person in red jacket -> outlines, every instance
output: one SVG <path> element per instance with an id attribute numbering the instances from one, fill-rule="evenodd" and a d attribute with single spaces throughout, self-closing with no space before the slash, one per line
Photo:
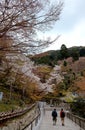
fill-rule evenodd
<path id="1" fill-rule="evenodd" d="M 64 124 L 65 112 L 63 111 L 63 107 L 60 112 L 60 116 L 62 124 L 63 127 L 64 125 Z"/>

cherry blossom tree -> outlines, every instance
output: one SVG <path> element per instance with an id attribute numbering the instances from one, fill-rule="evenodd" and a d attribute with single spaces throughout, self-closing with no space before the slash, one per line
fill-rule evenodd
<path id="1" fill-rule="evenodd" d="M 0 68 L 2 63 L 3 70 L 1 70 L 0 69 L 2 80 L 4 76 L 6 79 L 6 83 L 9 83 L 9 87 L 11 81 L 11 88 L 15 87 L 13 85 L 17 79 L 16 76 L 17 75 L 19 76 L 19 80 L 21 77 L 23 80 L 23 84 L 20 79 L 19 83 L 24 87 L 23 92 L 24 95 L 24 89 L 27 90 L 28 78 L 31 80 L 36 82 L 33 82 L 34 85 L 34 83 L 38 84 L 32 89 L 37 90 L 34 88 L 38 88 L 36 86 L 41 87 L 43 89 L 47 88 L 40 82 L 40 79 L 32 73 L 32 68 L 29 66 L 32 66 L 32 62 L 27 59 L 25 60 L 26 57 L 21 54 L 24 54 L 32 52 L 36 52 L 36 50 L 39 50 L 54 42 L 58 37 L 57 37 L 52 41 L 51 42 L 50 38 L 44 39 L 39 39 L 38 36 L 39 33 L 43 33 L 48 30 L 51 29 L 56 21 L 59 20 L 60 15 L 62 10 L 63 4 L 63 2 L 58 2 L 57 0 L 53 0 L 56 2 L 52 2 L 49 0 L 4 0 L 0 0 Z M 23 64 L 21 67 L 20 66 L 22 59 L 24 63 Z M 12 93 L 10 88 L 10 98 Z M 38 92 L 38 96 L 41 91 L 40 89 Z M 7 76 L 9 72 L 9 79 L 6 78 L 8 78 Z M 23 73 L 23 75 L 21 76 L 19 75 Z M 12 77 L 12 80 L 10 80 L 10 77 Z M 18 72 L 19 67 L 20 69 Z M 20 64 L 19 62 L 20 59 Z M 2 74 L 3 72 L 3 76 Z"/>

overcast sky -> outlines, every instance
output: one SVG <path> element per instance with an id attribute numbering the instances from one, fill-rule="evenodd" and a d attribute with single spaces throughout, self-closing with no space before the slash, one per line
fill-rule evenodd
<path id="1" fill-rule="evenodd" d="M 60 49 L 61 45 L 64 44 L 65 44 L 67 48 L 74 46 L 85 46 L 85 0 L 63 0 L 64 2 L 64 6 L 62 12 L 62 14 L 60 16 L 60 20 L 56 22 L 56 23 L 53 29 L 48 33 L 46 33 L 46 35 L 51 36 L 52 39 L 56 37 L 57 35 L 61 35 L 59 39 L 57 40 L 55 44 L 51 45 L 48 49 L 49 50 L 55 50 Z"/>

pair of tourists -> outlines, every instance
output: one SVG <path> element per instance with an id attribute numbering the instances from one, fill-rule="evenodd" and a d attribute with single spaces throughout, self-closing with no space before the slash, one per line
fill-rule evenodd
<path id="1" fill-rule="evenodd" d="M 57 115 L 57 112 L 55 108 L 52 112 L 53 121 L 53 125 L 56 125 L 58 113 Z M 63 107 L 60 112 L 60 115 L 62 126 L 64 126 L 64 124 L 65 112 L 63 111 Z"/>

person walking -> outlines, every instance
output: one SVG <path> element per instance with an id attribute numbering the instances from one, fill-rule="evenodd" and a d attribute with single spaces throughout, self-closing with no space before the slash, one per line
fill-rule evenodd
<path id="1" fill-rule="evenodd" d="M 57 115 L 57 112 L 55 108 L 52 112 L 53 124 L 54 125 L 56 125 L 58 113 Z"/>
<path id="2" fill-rule="evenodd" d="M 62 126 L 66 125 L 64 124 L 65 112 L 63 111 L 63 107 L 60 112 L 60 116 L 62 124 Z"/>

